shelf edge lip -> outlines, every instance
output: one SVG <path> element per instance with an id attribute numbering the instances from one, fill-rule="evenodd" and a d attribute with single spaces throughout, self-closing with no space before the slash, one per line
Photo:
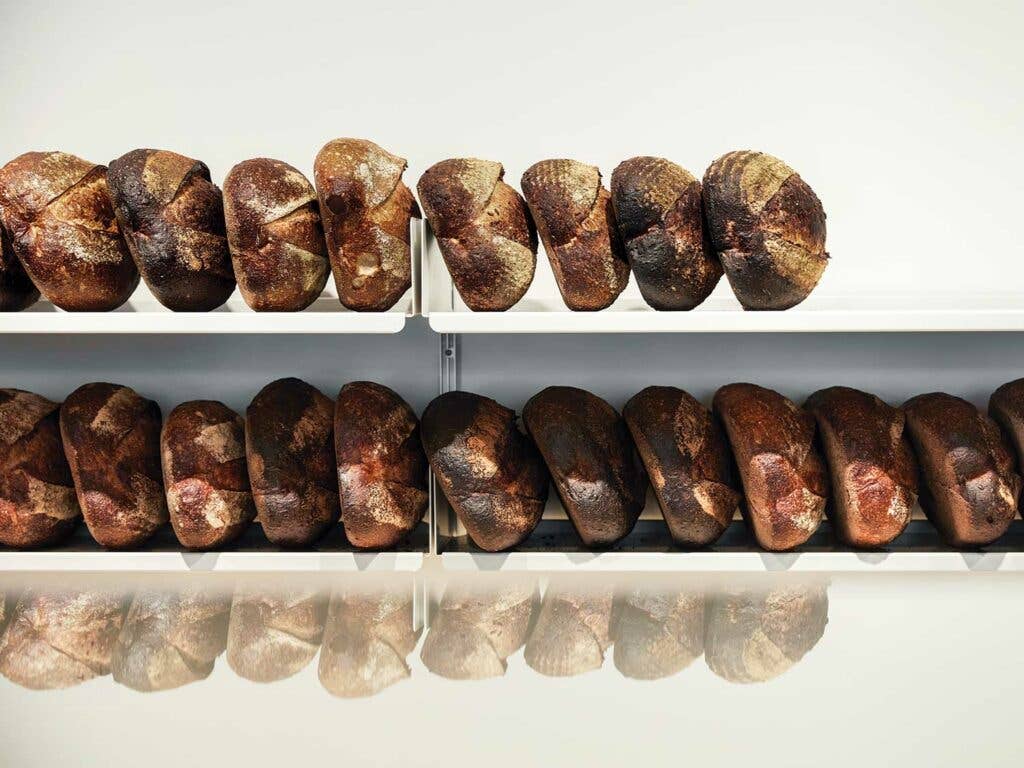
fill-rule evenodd
<path id="1" fill-rule="evenodd" d="M 314 334 L 396 334 L 406 326 L 406 313 L 338 313 L 204 313 L 156 314 L 149 316 L 132 313 L 45 313 L 45 319 L 30 318 L 23 313 L 0 314 L 0 335 L 79 334 L 121 335 L 167 334 L 172 335 L 196 335 L 237 334 L 260 335 Z"/>
<path id="2" fill-rule="evenodd" d="M 370 572 L 413 572 L 422 569 L 424 553 L 418 552 L 379 553 L 329 552 L 300 552 L 250 553 L 246 552 L 200 553 L 163 552 L 149 553 L 95 552 L 0 552 L 0 572 L 178 572 L 305 572 L 319 571 Z"/>

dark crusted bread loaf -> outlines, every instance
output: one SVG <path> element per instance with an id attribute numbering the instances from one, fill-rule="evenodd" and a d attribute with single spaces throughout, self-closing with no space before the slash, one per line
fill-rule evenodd
<path id="1" fill-rule="evenodd" d="M 59 587 L 50 589 L 33 589 L 23 594 L 14 608 L 8 625 L 0 641 L 0 673 L 10 681 L 25 688 L 40 690 L 67 688 L 110 673 L 111 654 L 124 620 L 126 606 L 122 594 L 96 589 L 85 590 Z"/>
<path id="2" fill-rule="evenodd" d="M 746 520 L 759 545 L 768 550 L 778 551 L 791 549 L 805 542 L 818 527 L 823 517 L 828 491 L 827 467 L 814 447 L 815 423 L 814 417 L 777 392 L 752 384 L 728 384 L 718 390 L 714 398 L 714 410 L 722 420 L 736 461 L 746 496 Z"/>
<path id="3" fill-rule="evenodd" d="M 55 542 L 73 529 L 81 515 L 69 466 L 65 457 L 59 427 L 59 404 L 32 393 L 13 389 L 0 389 L 0 544 L 20 548 L 40 547 Z"/>
<path id="4" fill-rule="evenodd" d="M 536 230 L 524 200 L 515 190 L 503 181 L 504 169 L 500 163 L 472 158 L 444 160 L 430 167 L 419 180 L 417 189 L 424 212 L 437 238 L 438 244 L 455 286 L 466 305 L 474 311 L 500 311 L 509 309 L 523 297 L 534 277 L 538 244 Z"/>
<path id="5" fill-rule="evenodd" d="M 629 400 L 623 410 L 624 417 L 652 484 L 673 541 L 683 547 L 699 547 L 714 543 L 731 523 L 741 499 L 740 484 L 734 476 L 728 444 L 720 425 L 702 404 L 686 392 L 674 387 L 655 386 L 646 388 Z"/>
<path id="6" fill-rule="evenodd" d="M 989 416 L 998 423 L 1012 444 L 1015 450 L 1018 468 L 1024 465 L 1024 379 L 1018 379 L 1000 386 L 990 397 L 988 409 Z"/>
<path id="7" fill-rule="evenodd" d="M 283 378 L 266 385 L 251 402 L 246 413 L 245 434 L 249 476 L 259 521 L 269 541 L 284 546 L 298 546 L 312 543 L 337 521 L 340 513 L 333 440 L 334 403 L 316 388 L 297 378 Z"/>
<path id="8" fill-rule="evenodd" d="M 321 293 L 326 283 L 330 269 L 316 194 L 312 184 L 295 168 L 278 160 L 259 158 L 241 162 L 231 169 L 224 181 L 224 207 L 227 235 L 234 272 L 242 297 L 251 308 L 257 311 L 299 311 L 310 305 Z"/>
<path id="9" fill-rule="evenodd" d="M 147 692 L 168 690 L 206 679 L 213 670 L 215 659 L 225 650 L 231 599 L 208 585 L 196 584 L 172 590 L 166 587 L 145 589 L 135 595 L 111 655 L 111 672 L 114 681 L 136 691 Z"/>
<path id="10" fill-rule="evenodd" d="M 689 310 L 703 302 L 713 290 L 722 276 L 723 270 L 711 247 L 704 220 L 700 182 L 683 168 L 665 159 L 653 157 L 634 157 L 619 164 L 612 173 L 610 187 L 617 225 L 642 296 L 651 307 L 660 310 Z"/>
<path id="11" fill-rule="evenodd" d="M 732 683 L 754 683 L 765 682 L 780 675 L 801 660 L 821 638 L 828 620 L 828 599 L 825 587 L 817 584 L 795 584 L 791 586 L 768 589 L 745 590 L 725 589 L 708 596 L 704 649 L 706 663 L 714 674 Z"/>
<path id="12" fill-rule="evenodd" d="M 291 588 L 257 583 L 245 585 L 237 590 L 232 602 L 227 640 L 227 662 L 236 675 L 253 682 L 270 683 L 293 676 L 307 666 L 319 651 L 327 609 L 327 595 L 308 588 Z"/>
<path id="13" fill-rule="evenodd" d="M 20 311 L 33 304 L 38 300 L 40 294 L 17 257 L 2 222 L 2 215 L 0 215 L 0 312 L 11 312 Z"/>
<path id="14" fill-rule="evenodd" d="M 963 399 L 944 393 L 928 393 L 910 399 L 904 405 L 908 430 L 921 470 L 920 502 L 927 516 L 950 545 L 957 547 L 975 547 L 990 544 L 1005 533 L 1016 514 L 1022 479 L 1016 472 L 1012 450 L 994 421 Z"/>
<path id="15" fill-rule="evenodd" d="M 359 139 L 336 139 L 327 143 L 316 156 L 314 174 L 329 255 L 340 300 L 349 309 L 360 311 L 385 311 L 391 308 L 411 286 L 410 221 L 419 217 L 419 209 L 410 191 L 401 179 L 407 164 L 404 159 L 391 154 L 372 142 Z"/>
<path id="16" fill-rule="evenodd" d="M 626 591 L 616 600 L 616 619 L 613 625 L 614 650 L 613 659 L 616 668 L 626 677 L 644 680 L 660 679 L 677 674 L 703 654 L 705 600 L 699 591 L 644 586 Z"/>
<path id="17" fill-rule="evenodd" d="M 604 661 L 604 653 L 612 643 L 613 588 L 609 585 L 587 585 L 570 581 L 557 582 L 553 581 L 546 590 L 537 619 L 524 648 L 524 659 L 529 666 L 542 675 L 554 677 L 570 677 L 600 668 Z"/>
<path id="18" fill-rule="evenodd" d="M 80 506 L 86 523 L 93 538 L 104 547 L 124 549 L 140 545 L 169 519 L 163 489 L 160 462 L 161 413 L 158 404 L 142 397 L 129 387 L 106 383 L 93 383 L 81 386 L 68 396 L 60 409 L 60 425 L 64 448 L 74 481 Z"/>
<path id="19" fill-rule="evenodd" d="M 571 160 L 558 159 L 540 161 L 529 168 L 522 176 L 521 186 L 549 260 L 562 297 L 569 309 L 580 311 L 600 310 L 610 305 L 628 285 L 630 267 L 616 225 L 610 194 L 602 185 L 599 168 Z"/>
<path id="20" fill-rule="evenodd" d="M 548 475 L 536 447 L 517 427 L 515 413 L 488 398 L 465 392 L 448 392 L 434 399 L 423 412 L 421 424 L 423 444 L 432 470 L 443 492 L 474 543 L 483 550 L 498 551 L 515 546 L 529 536 L 541 518 L 548 491 Z"/>
<path id="21" fill-rule="evenodd" d="M 169 151 L 150 149 L 136 149 L 111 162 L 108 173 L 108 191 L 122 232 L 144 281 L 159 302 L 173 311 L 208 311 L 222 305 L 234 290 L 235 284 L 226 237 L 221 190 L 211 181 L 209 169 L 203 162 Z"/>
<path id="22" fill-rule="evenodd" d="M 908 439 L 905 434 L 905 417 L 901 409 L 891 407 L 873 395 L 848 387 L 832 387 L 813 393 L 803 406 L 816 417 L 821 446 L 830 471 L 833 501 L 829 513 L 838 536 L 843 542 L 856 547 L 881 547 L 895 539 L 906 527 L 917 498 L 917 465 Z"/>
<path id="23" fill-rule="evenodd" d="M 255 508 L 249 484 L 245 447 L 244 422 L 239 415 L 222 403 L 215 401 L 189 401 L 174 408 L 167 417 L 161 436 L 161 459 L 170 519 L 177 538 L 183 546 L 194 549 L 211 549 L 227 545 L 246 529 L 255 516 Z"/>
<path id="24" fill-rule="evenodd" d="M 353 382 L 342 387 L 336 402 L 334 420 L 335 451 L 341 506 L 341 519 L 348 540 L 357 547 L 381 549 L 396 545 L 415 529 L 424 516 L 428 502 L 427 483 L 428 465 L 423 451 L 418 420 L 411 408 L 397 393 L 385 386 L 370 382 Z"/>
<path id="25" fill-rule="evenodd" d="M 139 275 L 118 226 L 107 191 L 107 168 L 63 152 L 29 152 L 14 159 L 0 170 L 0 218 L 10 237 L 13 249 L 34 284 L 48 300 L 61 309 L 72 311 L 102 311 L 114 309 L 124 303 L 138 284 Z"/>
<path id="26" fill-rule="evenodd" d="M 523 419 L 528 432 L 535 442 L 551 474 L 556 490 L 569 517 L 586 546 L 599 547 L 613 544 L 631 531 L 644 505 L 647 482 L 645 471 L 635 449 L 625 422 L 612 406 L 592 393 L 572 387 L 548 387 L 532 397 L 523 408 Z"/>
<path id="27" fill-rule="evenodd" d="M 778 159 L 760 152 L 735 151 L 718 158 L 706 171 L 703 183 L 703 200 L 712 243 L 736 296 L 746 310 L 785 310 L 803 301 L 817 284 L 827 264 L 825 214 L 818 198 L 798 174 Z"/>

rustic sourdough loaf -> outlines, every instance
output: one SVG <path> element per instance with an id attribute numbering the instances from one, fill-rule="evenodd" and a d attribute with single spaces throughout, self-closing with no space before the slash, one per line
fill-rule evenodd
<path id="1" fill-rule="evenodd" d="M 535 625 L 531 631 L 524 650 L 524 659 L 529 666 L 540 674 L 551 677 L 571 677 L 600 668 L 604 661 L 605 651 L 612 645 L 613 590 L 610 585 L 587 585 L 567 580 L 552 582 L 545 592 Z"/>
<path id="2" fill-rule="evenodd" d="M 705 601 L 701 593 L 690 590 L 645 586 L 627 590 L 617 598 L 613 634 L 614 643 L 613 660 L 615 667 L 626 677 L 643 680 L 652 680 L 672 676 L 683 670 L 703 654 Z"/>
<path id="3" fill-rule="evenodd" d="M 9 237 L 6 232 L 2 223 L 2 215 L 0 215 L 0 312 L 11 312 L 20 311 L 35 303 L 39 297 L 39 291 L 32 282 L 15 253 Z"/>

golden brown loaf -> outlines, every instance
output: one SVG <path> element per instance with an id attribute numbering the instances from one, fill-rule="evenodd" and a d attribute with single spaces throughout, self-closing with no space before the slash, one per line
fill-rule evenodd
<path id="1" fill-rule="evenodd" d="M 612 645 L 611 630 L 613 606 L 613 589 L 608 585 L 590 586 L 564 581 L 551 583 L 545 593 L 536 623 L 525 646 L 524 657 L 527 664 L 540 674 L 553 677 L 575 676 L 602 667 L 605 650 Z"/>
<path id="2" fill-rule="evenodd" d="M 250 482 L 259 520 L 268 539 L 275 544 L 293 546 L 310 544 L 322 535 L 340 516 L 333 439 L 334 403 L 317 389 L 296 377 L 275 380 L 264 387 L 247 407 L 245 429 L 246 449 Z"/>
<path id="3" fill-rule="evenodd" d="M 825 214 L 818 198 L 798 174 L 778 159 L 760 152 L 735 151 L 718 158 L 706 171 L 703 183 L 703 199 L 711 240 L 735 294 L 746 310 L 785 310 L 803 301 L 817 284 L 828 262 L 825 246 L 826 231 Z"/>
<path id="4" fill-rule="evenodd" d="M 547 466 L 563 506 L 585 545 L 589 547 L 609 546 L 631 532 L 644 506 L 647 483 L 646 475 L 624 420 L 607 402 L 587 391 L 571 387 L 548 387 L 532 397 L 523 408 L 523 419 Z"/>
<path id="5" fill-rule="evenodd" d="M 1011 449 L 994 421 L 963 399 L 944 393 L 930 393 L 917 396 L 904 404 L 908 429 L 921 469 L 920 503 L 927 516 L 950 545 L 958 547 L 975 547 L 990 544 L 1005 533 L 1016 514 L 1022 478 L 1016 473 Z"/>
<path id="6" fill-rule="evenodd" d="M 728 444 L 720 425 L 702 404 L 683 390 L 673 387 L 647 387 L 632 398 L 623 409 L 623 415 L 650 478 L 663 515 L 674 542 L 685 547 L 702 547 L 716 541 L 730 524 L 741 500 L 740 485 L 732 470 Z"/>
<path id="7" fill-rule="evenodd" d="M 535 446 L 517 427 L 515 413 L 488 398 L 465 392 L 448 392 L 434 399 L 423 412 L 421 425 L 423 444 L 431 467 L 443 492 L 474 543 L 486 551 L 500 551 L 515 546 L 529 536 L 541 518 L 548 491 L 548 475 Z"/>
<path id="8" fill-rule="evenodd" d="M 417 189 L 424 212 L 437 238 L 438 244 L 456 288 L 466 305 L 474 311 L 500 311 L 509 309 L 524 296 L 534 277 L 538 244 L 536 230 L 524 200 L 515 190 L 503 181 L 504 169 L 500 163 L 472 158 L 444 160 L 430 167 L 419 180 Z"/>
<path id="9" fill-rule="evenodd" d="M 73 476 L 79 502 L 85 521 L 93 538 L 104 547 L 122 549 L 137 546 L 149 538 L 168 518 L 160 465 L 161 412 L 156 402 L 141 397 L 129 387 L 106 383 L 85 384 L 69 395 L 61 407 L 60 425 L 65 452 Z"/>
<path id="10" fill-rule="evenodd" d="M 832 387 L 813 393 L 804 406 L 816 417 L 822 447 L 830 472 L 833 502 L 829 513 L 839 539 L 854 547 L 881 547 L 895 539 L 906 527 L 917 499 L 917 465 L 908 439 L 905 434 L 905 417 L 901 409 L 891 407 L 873 395 L 846 387 Z"/>
<path id="11" fill-rule="evenodd" d="M 161 459 L 170 519 L 177 538 L 183 546 L 194 549 L 210 549 L 224 546 L 238 537 L 255 517 L 255 508 L 248 480 L 243 419 L 224 404 L 216 401 L 189 401 L 174 408 L 168 416 L 161 433 Z"/>
<path id="12" fill-rule="evenodd" d="M 540 161 L 529 168 L 522 176 L 521 185 L 564 301 L 571 310 L 600 310 L 610 305 L 626 287 L 629 277 L 629 264 L 617 230 L 609 192 L 602 185 L 599 169 L 573 160 L 558 159 Z"/>
<path id="13" fill-rule="evenodd" d="M 224 206 L 227 235 L 234 271 L 242 297 L 251 308 L 257 311 L 298 311 L 306 308 L 320 295 L 326 283 L 330 268 L 316 194 L 312 184 L 294 167 L 277 160 L 258 158 L 241 162 L 230 170 L 224 182 Z"/>
<path id="14" fill-rule="evenodd" d="M 114 309 L 124 303 L 138 284 L 139 275 L 118 226 L 107 191 L 107 168 L 63 152 L 29 152 L 14 159 L 0 170 L 0 218 L 10 237 L 13 249 L 34 284 L 48 300 L 58 307 L 71 311 L 102 311 Z"/>
<path id="15" fill-rule="evenodd" d="M 828 480 L 826 466 L 814 447 L 815 427 L 814 417 L 777 392 L 752 384 L 728 384 L 717 391 L 714 398 L 714 410 L 722 420 L 736 461 L 746 496 L 746 520 L 759 545 L 766 549 L 778 551 L 791 549 L 805 542 L 818 527 L 822 519 L 828 493 Z"/>
<path id="16" fill-rule="evenodd" d="M 340 301 L 350 309 L 360 311 L 385 311 L 391 308 L 411 286 L 410 221 L 419 217 L 419 209 L 410 191 L 401 179 L 407 164 L 404 159 L 391 154 L 372 142 L 359 139 L 336 139 L 327 143 L 317 155 L 314 165 L 314 175 L 331 263 Z"/>
<path id="17" fill-rule="evenodd" d="M 614 625 L 614 645 L 613 660 L 616 667 L 624 676 L 635 679 L 650 680 L 673 676 L 688 666 L 703 653 L 705 601 L 702 594 L 693 591 L 655 587 L 641 587 L 627 591 L 617 599 L 617 616 Z"/>
<path id="18" fill-rule="evenodd" d="M 1021 461 L 1024 456 L 1024 379 L 1018 379 L 1000 386 L 991 396 L 989 402 L 988 413 L 1001 427 L 1004 433 L 1008 437 L 1016 452 L 1017 466 L 1021 468 Z"/>
<path id="19" fill-rule="evenodd" d="M 234 290 L 235 285 L 226 238 L 221 190 L 212 183 L 208 167 L 202 162 L 166 150 L 136 149 L 111 162 L 107 178 L 107 186 L 120 228 L 146 285 L 161 304 L 175 311 L 208 311 L 222 305 Z"/>
<path id="20" fill-rule="evenodd" d="M 110 673 L 111 654 L 124 620 L 125 602 L 122 595 L 106 591 L 57 588 L 31 590 L 23 594 L 12 611 L 12 616 L 0 642 L 0 674 L 19 686 L 37 690 L 67 688 Z"/>
<path id="21" fill-rule="evenodd" d="M 13 312 L 22 310 L 36 302 L 40 295 L 38 290 L 31 281 L 17 257 L 2 223 L 2 215 L 0 215 L 0 312 Z"/>
<path id="22" fill-rule="evenodd" d="M 65 457 L 59 427 L 59 404 L 32 393 L 13 389 L 0 389 L 0 544 L 21 548 L 39 547 L 55 542 L 73 529 L 81 515 L 69 466 Z"/>
<path id="23" fill-rule="evenodd" d="M 665 159 L 653 157 L 634 157 L 619 164 L 613 172 L 610 187 L 617 225 L 643 298 L 652 307 L 659 310 L 689 310 L 703 302 L 713 290 L 722 276 L 722 267 L 712 250 L 704 221 L 700 182 L 683 168 Z"/>

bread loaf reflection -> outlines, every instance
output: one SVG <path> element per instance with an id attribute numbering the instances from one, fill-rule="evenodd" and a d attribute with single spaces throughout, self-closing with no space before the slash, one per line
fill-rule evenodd
<path id="1" fill-rule="evenodd" d="M 613 589 L 608 583 L 590 588 L 581 583 L 552 582 L 545 594 L 536 624 L 527 642 L 524 654 L 526 663 L 537 672 L 546 676 L 561 677 L 575 676 L 602 667 L 605 652 L 612 642 L 610 633 L 613 601 Z"/>
<path id="2" fill-rule="evenodd" d="M 614 633 L 615 641 L 613 659 L 616 668 L 626 677 L 644 680 L 652 680 L 674 675 L 687 667 L 703 653 L 705 597 L 698 591 L 642 587 L 628 590 L 618 597 Z"/>

